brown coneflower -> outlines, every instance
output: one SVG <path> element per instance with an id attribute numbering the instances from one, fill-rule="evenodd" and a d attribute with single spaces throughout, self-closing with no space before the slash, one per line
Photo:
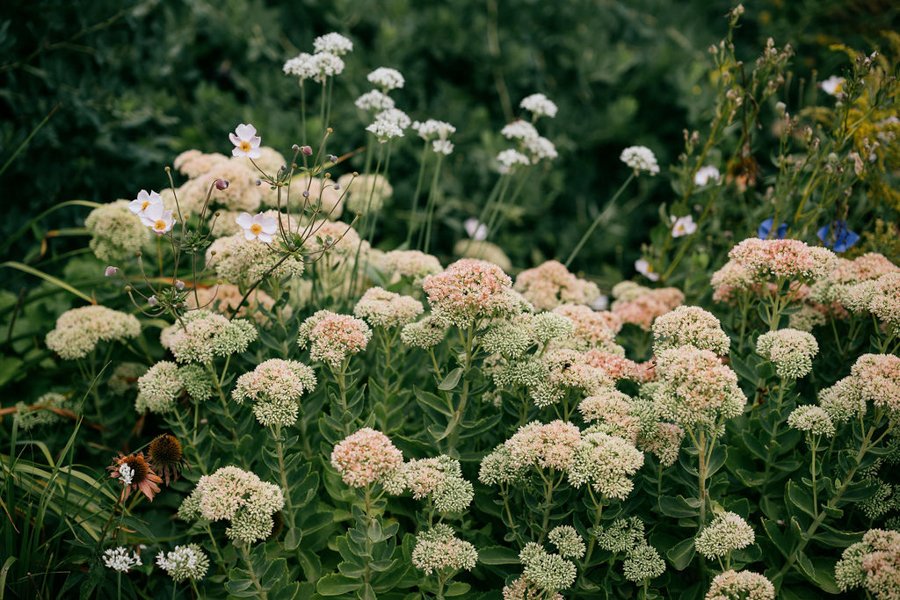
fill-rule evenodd
<path id="1" fill-rule="evenodd" d="M 148 456 L 150 464 L 164 478 L 166 485 L 177 479 L 184 467 L 188 466 L 181 442 L 173 435 L 165 433 L 156 437 L 150 444 L 148 450 Z"/>
<path id="2" fill-rule="evenodd" d="M 163 480 L 156 474 L 141 452 L 136 454 L 121 455 L 113 460 L 113 464 L 107 467 L 112 478 L 121 480 L 125 487 L 125 499 L 132 490 L 142 492 L 151 502 L 160 489 L 159 485 Z"/>

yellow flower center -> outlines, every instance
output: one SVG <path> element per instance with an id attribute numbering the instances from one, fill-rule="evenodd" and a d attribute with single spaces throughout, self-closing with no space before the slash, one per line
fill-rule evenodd
<path id="1" fill-rule="evenodd" d="M 141 211 L 143 211 L 147 209 L 150 205 L 150 202 L 146 200 L 142 202 L 141 207 Z"/>
<path id="2" fill-rule="evenodd" d="M 240 144 L 240 150 L 244 152 L 249 152 L 252 148 L 252 144 L 248 141 L 241 141 Z"/>
<path id="3" fill-rule="evenodd" d="M 260 224 L 254 223 L 250 226 L 250 232 L 254 234 L 255 235 L 259 235 L 262 231 L 262 227 Z"/>
<path id="4" fill-rule="evenodd" d="M 160 219 L 154 222 L 154 230 L 160 231 L 164 231 L 165 230 L 167 226 L 166 222 Z"/>

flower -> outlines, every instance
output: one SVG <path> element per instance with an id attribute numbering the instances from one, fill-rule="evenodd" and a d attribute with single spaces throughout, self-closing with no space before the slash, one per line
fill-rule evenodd
<path id="1" fill-rule="evenodd" d="M 468 236 L 473 240 L 482 241 L 486 239 L 488 234 L 488 229 L 486 224 L 482 223 L 477 219 L 472 216 L 464 221 L 464 228 Z"/>
<path id="2" fill-rule="evenodd" d="M 649 148 L 642 146 L 631 146 L 623 150 L 620 156 L 620 160 L 635 171 L 635 175 L 642 171 L 646 171 L 652 176 L 659 173 L 660 170 L 655 155 Z"/>
<path id="3" fill-rule="evenodd" d="M 636 271 L 651 281 L 659 281 L 660 275 L 654 271 L 653 266 L 646 259 L 642 258 L 635 261 L 634 266 Z"/>
<path id="4" fill-rule="evenodd" d="M 307 59 L 308 64 L 304 66 L 298 65 L 297 69 L 304 73 L 309 72 L 313 73 L 312 78 L 319 83 L 324 84 L 328 77 L 333 77 L 342 73 L 345 67 L 344 61 L 337 55 L 327 52 L 318 52 Z"/>
<path id="5" fill-rule="evenodd" d="M 437 136 L 437 140 L 446 140 L 451 135 L 456 132 L 456 128 L 449 123 L 442 121 L 431 119 L 422 122 L 416 121 L 412 123 L 412 127 L 422 139 L 427 141 Z"/>
<path id="6" fill-rule="evenodd" d="M 130 203 L 126 200 L 119 200 L 111 203 L 104 204 L 92 210 L 84 221 L 85 227 L 91 235 L 89 246 L 91 250 L 98 259 L 105 262 L 115 262 L 131 259 L 140 252 L 144 243 L 151 238 L 141 219 L 135 219 L 129 207 Z"/>
<path id="7" fill-rule="evenodd" d="M 138 337 L 141 331 L 140 321 L 132 315 L 97 305 L 77 308 L 66 311 L 57 319 L 55 328 L 47 334 L 45 341 L 48 348 L 67 361 L 86 357 L 102 342 L 122 341 Z"/>
<path id="8" fill-rule="evenodd" d="M 170 231 L 174 227 L 175 219 L 171 210 L 166 210 L 162 204 L 153 204 L 141 215 L 141 221 L 158 235 L 162 235 Z"/>
<path id="9" fill-rule="evenodd" d="M 771 235 L 774 239 L 784 239 L 788 227 L 787 223 L 781 223 L 775 231 L 774 236 L 772 234 L 772 230 L 774 223 L 774 218 L 771 217 L 761 222 L 758 228 L 757 235 L 760 239 L 769 239 Z"/>
<path id="10" fill-rule="evenodd" d="M 819 83 L 819 87 L 827 94 L 833 96 L 838 96 L 842 94 L 843 86 L 846 80 L 842 77 L 833 75 Z"/>
<path id="11" fill-rule="evenodd" d="M 355 306 L 353 311 L 355 316 L 365 319 L 371 326 L 387 328 L 401 327 L 415 320 L 424 310 L 421 302 L 409 296 L 405 296 L 376 287 L 372 287 L 366 291 Z"/>
<path id="12" fill-rule="evenodd" d="M 857 243 L 861 237 L 847 227 L 846 221 L 842 220 L 837 220 L 832 223 L 825 225 L 818 229 L 817 236 L 823 243 L 827 247 L 838 253 L 843 253 Z"/>
<path id="13" fill-rule="evenodd" d="M 453 572 L 461 570 L 470 570 L 474 568 L 477 561 L 478 554 L 474 546 L 470 543 L 456 538 L 453 529 L 448 525 L 441 523 L 433 526 L 430 530 L 423 532 L 416 536 L 416 542 L 411 555 L 412 565 L 430 575 L 436 571 L 442 571 Z"/>
<path id="14" fill-rule="evenodd" d="M 588 482 L 596 492 L 610 499 L 625 499 L 635 486 L 631 478 L 644 463 L 644 454 L 623 438 L 599 432 L 584 433 L 574 452 L 569 470 L 569 481 L 574 487 L 579 488 Z"/>
<path id="15" fill-rule="evenodd" d="M 745 276 L 753 283 L 765 283 L 772 279 L 810 281 L 826 276 L 837 265 L 837 258 L 829 249 L 818 247 L 811 247 L 801 241 L 792 239 L 764 240 L 756 238 L 747 238 L 732 248 L 728 257 L 744 270 Z"/>
<path id="16" fill-rule="evenodd" d="M 756 348 L 759 355 L 770 361 L 775 365 L 778 376 L 787 379 L 799 379 L 810 373 L 812 369 L 812 360 L 818 352 L 819 346 L 814 336 L 810 333 L 788 328 L 762 334 L 757 340 Z"/>
<path id="17" fill-rule="evenodd" d="M 574 583 L 577 572 L 575 564 L 559 555 L 546 552 L 541 546 L 531 541 L 520 552 L 519 558 L 524 566 L 523 579 L 546 592 L 552 593 L 569 588 Z"/>
<path id="18" fill-rule="evenodd" d="M 232 156 L 237 157 L 247 157 L 251 159 L 259 158 L 261 155 L 259 148 L 261 143 L 261 139 L 257 134 L 256 128 L 251 124 L 240 124 L 236 127 L 235 132 L 229 134 L 229 138 L 234 145 L 232 152 Z"/>
<path id="19" fill-rule="evenodd" d="M 585 545 L 583 539 L 573 527 L 566 525 L 555 527 L 548 533 L 548 541 L 556 547 L 560 555 L 564 558 L 581 558 L 585 552 Z"/>
<path id="20" fill-rule="evenodd" d="M 630 551 L 623 563 L 623 573 L 626 579 L 635 583 L 640 583 L 661 576 L 665 571 L 665 563 L 659 554 L 657 550 L 648 544 L 642 543 Z"/>
<path id="21" fill-rule="evenodd" d="M 506 138 L 512 140 L 528 140 L 535 139 L 539 137 L 537 130 L 532 124 L 524 120 L 518 119 L 504 126 L 501 130 L 501 135 Z"/>
<path id="22" fill-rule="evenodd" d="M 502 150 L 497 156 L 496 159 L 500 166 L 499 171 L 504 174 L 511 172 L 516 166 L 527 166 L 532 164 L 527 156 L 516 150 L 512 149 Z"/>
<path id="23" fill-rule="evenodd" d="M 123 573 L 127 573 L 133 567 L 141 566 L 142 562 L 137 552 L 131 552 L 131 555 L 126 548 L 122 546 L 105 550 L 102 559 L 105 566 L 110 569 Z"/>
<path id="24" fill-rule="evenodd" d="M 694 184 L 700 187 L 705 187 L 711 182 L 717 183 L 720 179 L 720 172 L 715 166 L 707 165 L 697 170 L 694 176 Z"/>
<path id="25" fill-rule="evenodd" d="M 281 280 L 291 276 L 300 276 L 306 268 L 302 258 L 292 256 L 285 258 L 277 242 L 273 244 L 267 244 L 258 239 L 247 241 L 241 233 L 219 238 L 206 251 L 206 266 L 213 269 L 218 277 L 227 283 L 242 286 L 250 286 L 266 276 L 271 277 L 275 280 Z"/>
<path id="26" fill-rule="evenodd" d="M 613 313 L 606 311 L 595 311 L 587 306 L 579 304 L 562 304 L 553 309 L 553 313 L 567 318 L 573 322 L 573 333 L 572 346 L 585 349 L 595 348 L 607 351 L 616 351 L 615 337 L 621 327 L 622 321 Z"/>
<path id="27" fill-rule="evenodd" d="M 687 345 L 711 351 L 718 355 L 728 355 L 730 344 L 730 338 L 722 329 L 718 318 L 700 307 L 680 306 L 668 313 L 660 316 L 654 321 L 652 328 L 654 339 L 654 353 L 658 355 L 665 350 Z"/>
<path id="28" fill-rule="evenodd" d="M 844 592 L 857 588 L 862 588 L 878 600 L 894 600 L 900 587 L 900 532 L 891 530 L 871 529 L 865 533 L 861 541 L 854 544 L 845 549 L 840 560 L 835 566 L 835 579 L 840 590 Z"/>
<path id="29" fill-rule="evenodd" d="M 160 335 L 161 344 L 170 350 L 178 363 L 208 363 L 217 357 L 223 358 L 244 352 L 258 336 L 256 328 L 246 319 L 228 319 L 222 315 L 202 309 L 188 312 L 180 318 L 180 322 L 163 330 Z"/>
<path id="30" fill-rule="evenodd" d="M 239 405 L 248 400 L 252 402 L 254 415 L 263 426 L 282 426 L 287 427 L 295 423 L 299 414 L 301 398 L 315 389 L 317 382 L 313 369 L 298 361 L 278 359 L 270 359 L 261 363 L 251 372 L 240 375 L 231 396 Z"/>
<path id="31" fill-rule="evenodd" d="M 528 581 L 523 577 L 520 577 L 502 588 L 502 596 L 503 600 L 563 600 L 563 596 L 558 593 L 552 593 L 548 594 L 533 584 Z"/>
<path id="32" fill-rule="evenodd" d="M 387 273 L 415 280 L 420 280 L 428 275 L 442 271 L 442 266 L 436 257 L 416 250 L 395 250 L 386 253 L 383 258 L 383 266 Z"/>
<path id="33" fill-rule="evenodd" d="M 637 325 L 645 330 L 649 330 L 654 319 L 674 309 L 684 302 L 684 294 L 675 287 L 651 289 L 629 281 L 620 283 L 613 287 L 612 294 L 616 299 L 612 304 L 611 311 L 624 323 L 629 323 Z"/>
<path id="34" fill-rule="evenodd" d="M 166 484 L 177 479 L 181 471 L 187 463 L 180 441 L 173 435 L 166 433 L 155 437 L 148 447 L 148 461 L 155 471 L 161 474 Z"/>
<path id="35" fill-rule="evenodd" d="M 560 420 L 555 420 L 547 424 L 534 421 L 523 426 L 509 439 L 503 444 L 509 451 L 510 459 L 517 469 L 525 469 L 531 467 L 567 471 L 570 467 L 577 447 L 581 440 L 581 434 L 577 426 Z"/>
<path id="36" fill-rule="evenodd" d="M 28 431 L 36 427 L 56 424 L 62 421 L 63 417 L 57 411 L 70 410 L 70 402 L 65 395 L 54 392 L 49 392 L 42 395 L 30 406 L 23 401 L 17 402 L 15 406 L 16 410 L 14 420 L 19 429 L 23 431 Z"/>
<path id="37" fill-rule="evenodd" d="M 236 223 L 240 226 L 243 231 L 243 235 L 245 240 L 249 241 L 257 239 L 262 242 L 267 244 L 271 243 L 277 228 L 277 222 L 275 218 L 261 213 L 252 216 L 248 213 L 242 212 L 235 219 Z"/>
<path id="38" fill-rule="evenodd" d="M 331 369 L 339 369 L 344 361 L 348 359 L 350 355 L 358 353 L 365 349 L 373 333 L 366 322 L 348 315 L 337 314 L 327 310 L 319 310 L 301 324 L 298 334 L 298 343 L 301 348 L 310 347 L 310 356 L 313 360 L 325 362 Z"/>
<path id="39" fill-rule="evenodd" d="M 732 512 L 725 512 L 717 517 L 699 533 L 695 540 L 695 546 L 698 552 L 709 560 L 720 558 L 735 550 L 744 548 L 754 543 L 755 535 L 751 527 L 742 517 Z"/>
<path id="40" fill-rule="evenodd" d="M 374 70 L 367 75 L 367 80 L 371 83 L 381 88 L 384 93 L 395 89 L 400 89 L 404 87 L 405 81 L 401 73 L 394 68 L 380 67 Z"/>
<path id="41" fill-rule="evenodd" d="M 386 491 L 398 496 L 408 489 L 417 501 L 427 497 L 433 501 L 435 509 L 442 513 L 461 513 L 469 506 L 473 498 L 474 492 L 472 484 L 463 478 L 459 461 L 444 455 L 435 458 L 417 459 L 409 461 L 390 473 L 383 482 Z"/>
<path id="42" fill-rule="evenodd" d="M 525 139 L 524 144 L 525 149 L 531 154 L 531 161 L 533 165 L 545 159 L 552 160 L 558 158 L 558 153 L 554 144 L 546 138 L 538 135 L 537 137 Z"/>
<path id="43" fill-rule="evenodd" d="M 557 105 L 550 100 L 543 94 L 536 93 L 528 96 L 522 99 L 519 106 L 525 110 L 529 111 L 536 117 L 546 116 L 553 119 L 556 116 L 558 109 Z"/>
<path id="44" fill-rule="evenodd" d="M 597 543 L 599 547 L 612 553 L 624 553 L 629 554 L 634 550 L 645 543 L 644 538 L 645 529 L 643 521 L 636 517 L 615 519 L 609 526 L 599 526 L 596 535 Z"/>
<path id="45" fill-rule="evenodd" d="M 407 324 L 401 330 L 401 339 L 402 343 L 408 346 L 424 349 L 429 349 L 441 343 L 444 339 L 449 328 L 446 322 L 433 316 L 428 316 L 418 321 Z"/>
<path id="46" fill-rule="evenodd" d="M 157 555 L 156 564 L 162 569 L 177 583 L 190 579 L 195 581 L 200 580 L 206 575 L 209 565 L 209 559 L 198 544 L 178 545 L 169 553 L 161 552 Z"/>
<path id="47" fill-rule="evenodd" d="M 432 151 L 438 154 L 448 155 L 452 154 L 454 148 L 454 144 L 448 140 L 434 140 L 432 143 Z"/>
<path id="48" fill-rule="evenodd" d="M 514 289 L 522 294 L 538 310 L 552 310 L 562 304 L 591 305 L 600 295 L 600 290 L 595 283 L 577 277 L 573 274 L 560 262 L 553 260 L 542 263 L 539 267 L 522 271 L 516 278 Z"/>
<path id="49" fill-rule="evenodd" d="M 134 214 L 141 217 L 142 221 L 148 209 L 156 205 L 163 205 L 163 200 L 157 192 L 153 191 L 148 192 L 143 189 L 139 191 L 136 199 L 132 200 L 128 205 L 129 210 Z"/>
<path id="50" fill-rule="evenodd" d="M 394 100 L 385 94 L 378 90 L 370 90 L 357 98 L 354 104 L 358 108 L 362 110 L 377 112 L 395 108 L 395 104 Z"/>
<path id="51" fill-rule="evenodd" d="M 397 122 L 384 118 L 376 117 L 375 121 L 366 127 L 366 130 L 374 135 L 380 143 L 385 143 L 394 138 L 403 137 L 403 130 Z"/>
<path id="52" fill-rule="evenodd" d="M 677 238 L 693 234 L 697 231 L 698 225 L 693 221 L 693 217 L 690 215 L 675 218 L 677 217 L 672 216 L 672 221 L 673 225 L 671 234 L 673 238 Z"/>
<path id="53" fill-rule="evenodd" d="M 753 572 L 729 570 L 715 576 L 704 600 L 775 600 L 775 589 L 772 583 L 764 576 Z"/>
<path id="54" fill-rule="evenodd" d="M 315 38 L 313 44 L 315 52 L 320 53 L 326 53 L 338 56 L 343 56 L 353 50 L 353 42 L 344 36 L 335 32 L 332 32 Z"/>
<path id="55" fill-rule="evenodd" d="M 302 53 L 284 62 L 283 72 L 288 75 L 293 75 L 298 77 L 302 83 L 304 80 L 313 78 L 317 75 L 317 71 L 313 56 L 307 53 Z"/>
<path id="56" fill-rule="evenodd" d="M 352 487 L 365 487 L 382 481 L 403 465 L 403 457 L 401 451 L 395 447 L 388 437 L 379 431 L 367 427 L 358 430 L 334 446 L 331 456 L 331 464 L 341 476 L 344 483 Z"/>
<path id="57" fill-rule="evenodd" d="M 427 296 L 434 315 L 458 327 L 465 327 L 478 320 L 516 312 L 517 306 L 511 301 L 511 280 L 500 267 L 486 261 L 474 259 L 460 259 L 449 266 L 443 272 L 426 277 L 422 287 Z"/>
<path id="58" fill-rule="evenodd" d="M 278 486 L 261 480 L 257 475 L 234 466 L 226 466 L 218 469 L 212 474 L 201 477 L 192 493 L 184 500 L 178 511 L 179 517 L 186 520 L 202 519 L 206 521 L 230 520 L 230 525 L 226 529 L 226 535 L 229 539 L 245 544 L 250 544 L 265 539 L 271 534 L 274 524 L 273 515 L 284 507 L 284 494 Z"/>
<path id="59" fill-rule="evenodd" d="M 137 454 L 121 455 L 113 460 L 113 464 L 107 467 L 111 478 L 122 480 L 124 487 L 124 495 L 126 499 L 131 491 L 138 491 L 143 494 L 151 501 L 160 490 L 159 484 L 164 481 L 153 471 L 151 465 L 146 461 L 143 452 Z M 128 466 L 126 470 L 122 470 L 122 466 Z"/>
<path id="60" fill-rule="evenodd" d="M 812 435 L 821 435 L 829 438 L 835 435 L 836 429 L 831 417 L 827 411 L 820 406 L 810 405 L 796 407 L 790 414 L 787 421 L 789 426 L 800 431 L 806 432 Z"/>

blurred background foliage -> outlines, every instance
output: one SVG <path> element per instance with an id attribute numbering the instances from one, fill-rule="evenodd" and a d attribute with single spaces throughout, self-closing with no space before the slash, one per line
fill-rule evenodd
<path id="1" fill-rule="evenodd" d="M 683 148 L 683 130 L 703 127 L 713 103 L 707 47 L 724 36 L 730 0 L 566 0 L 560 3 L 537 0 L 353 0 L 270 2 L 259 0 L 5 0 L 0 7 L 0 172 L 4 212 L 0 232 L 7 235 L 45 207 L 74 198 L 104 202 L 167 186 L 163 168 L 182 150 L 228 151 L 227 133 L 239 122 L 254 122 L 267 143 L 285 152 L 299 137 L 299 92 L 295 80 L 282 74 L 283 60 L 310 49 L 313 37 L 332 30 L 351 36 L 356 46 L 335 89 L 332 150 L 348 152 L 363 144 L 366 119 L 351 102 L 368 88 L 365 73 L 380 65 L 401 69 L 408 83 L 393 96 L 414 119 L 437 118 L 457 125 L 456 152 L 450 157 L 438 231 L 439 252 L 448 252 L 461 233 L 461 221 L 478 213 L 494 181 L 489 159 L 506 145 L 497 132 L 516 115 L 518 100 L 535 91 L 544 92 L 560 106 L 558 118 L 541 123 L 543 132 L 559 146 L 560 158 L 521 196 L 519 209 L 497 240 L 520 268 L 550 257 L 564 257 L 628 171 L 617 159 L 622 147 L 639 143 L 654 149 L 662 165 L 674 164 Z M 799 81 L 811 82 L 848 69 L 848 56 L 828 48 L 837 41 L 865 52 L 879 47 L 882 33 L 895 25 L 899 6 L 889 0 L 751 0 L 735 41 L 739 55 L 751 63 L 770 36 L 797 49 L 793 67 Z M 631 273 L 631 264 L 658 218 L 657 205 L 672 200 L 664 169 L 661 177 L 645 178 L 632 191 L 643 200 L 627 214 L 617 214 L 582 253 L 577 266 L 589 274 Z M 388 242 L 403 240 L 405 208 L 415 183 L 419 143 L 407 139 L 395 154 L 389 176 L 395 186 L 395 206 L 383 229 Z M 79 226 L 87 210 L 76 207 L 54 213 L 41 228 Z M 8 258 L 23 254 L 24 242 L 11 247 Z"/>

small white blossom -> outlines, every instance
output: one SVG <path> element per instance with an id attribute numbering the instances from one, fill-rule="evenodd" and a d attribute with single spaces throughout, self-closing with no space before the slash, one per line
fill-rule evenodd
<path id="1" fill-rule="evenodd" d="M 479 221 L 479 220 L 473 217 L 465 220 L 464 224 L 464 228 L 469 237 L 477 241 L 482 241 L 486 239 L 488 232 L 487 226 Z"/>
<path id="2" fill-rule="evenodd" d="M 324 84 L 328 77 L 333 77 L 341 74 L 345 67 L 344 61 L 336 55 L 325 52 L 320 52 L 313 55 L 310 60 L 310 67 L 315 74 L 313 77 L 317 82 Z"/>
<path id="3" fill-rule="evenodd" d="M 122 463 L 122 464 L 119 468 L 120 479 L 124 486 L 128 486 L 132 484 L 133 479 L 134 475 L 134 469 L 126 463 Z"/>
<path id="4" fill-rule="evenodd" d="M 605 295 L 600 294 L 592 303 L 591 301 L 590 307 L 596 311 L 602 311 L 606 310 L 609 306 L 609 298 Z"/>
<path id="5" fill-rule="evenodd" d="M 388 91 L 403 88 L 405 83 L 404 78 L 400 72 L 395 69 L 384 67 L 379 67 L 368 74 L 367 78 L 370 83 L 379 87 L 384 91 Z"/>
<path id="6" fill-rule="evenodd" d="M 315 52 L 320 53 L 326 53 L 338 56 L 342 56 L 352 51 L 353 47 L 352 41 L 340 34 L 333 32 L 315 38 L 314 43 Z"/>
<path id="7" fill-rule="evenodd" d="M 248 241 L 257 239 L 265 243 L 271 243 L 277 228 L 277 222 L 275 217 L 271 216 L 266 216 L 263 212 L 252 216 L 249 213 L 243 212 L 237 216 L 235 220 L 239 227 L 243 230 L 244 238 Z"/>
<path id="8" fill-rule="evenodd" d="M 716 183 L 720 180 L 720 172 L 715 166 L 707 165 L 699 168 L 694 177 L 694 184 L 698 186 L 703 187 L 707 185 L 711 182 Z"/>
<path id="9" fill-rule="evenodd" d="M 432 149 L 435 153 L 439 154 L 450 155 L 453 151 L 454 147 L 453 143 L 448 140 L 441 140 L 440 139 L 432 141 Z"/>
<path id="10" fill-rule="evenodd" d="M 136 199 L 132 200 L 128 206 L 129 210 L 134 214 L 143 217 L 148 209 L 155 205 L 163 206 L 163 201 L 158 193 L 152 190 L 148 193 L 147 191 L 142 189 L 138 194 Z"/>
<path id="11" fill-rule="evenodd" d="M 378 90 L 371 90 L 358 97 L 355 102 L 355 106 L 361 110 L 372 111 L 383 111 L 395 108 L 394 100 L 385 94 Z"/>
<path id="12" fill-rule="evenodd" d="M 837 96 L 842 93 L 843 86 L 845 82 L 845 78 L 833 75 L 819 83 L 822 90 L 827 94 L 833 96 Z"/>
<path id="13" fill-rule="evenodd" d="M 538 117 L 545 116 L 552 118 L 556 116 L 558 109 L 557 105 L 550 100 L 543 94 L 536 93 L 525 97 L 520 103 L 520 107 L 530 112 Z"/>
<path id="14" fill-rule="evenodd" d="M 451 135 L 456 132 L 456 128 L 449 123 L 433 119 L 429 119 L 423 122 L 416 121 L 412 123 L 412 127 L 422 139 L 429 140 L 436 135 L 441 140 L 445 140 Z"/>
<path id="15" fill-rule="evenodd" d="M 532 156 L 532 162 L 536 164 L 544 159 L 552 160 L 559 157 L 554 144 L 546 138 L 539 136 L 538 137 L 525 139 L 524 142 L 525 146 Z"/>
<path id="16" fill-rule="evenodd" d="M 229 134 L 229 138 L 235 147 L 232 151 L 233 157 L 248 157 L 252 159 L 258 158 L 262 155 L 260 149 L 261 139 L 257 134 L 255 127 L 251 124 L 240 124 L 236 127 L 235 132 Z"/>
<path id="17" fill-rule="evenodd" d="M 641 274 L 645 277 L 651 281 L 659 281 L 659 274 L 655 272 L 650 264 L 647 260 L 642 258 L 635 261 L 634 265 L 637 272 Z"/>
<path id="18" fill-rule="evenodd" d="M 105 550 L 103 556 L 103 562 L 106 567 L 122 573 L 127 573 L 133 567 L 139 566 L 142 564 L 139 556 L 136 552 L 132 552 L 129 556 L 128 550 L 124 547 L 119 547 Z"/>
<path id="19" fill-rule="evenodd" d="M 520 152 L 513 149 L 507 149 L 499 153 L 496 158 L 497 161 L 500 165 L 500 169 L 501 173 L 508 173 L 517 165 L 524 165 L 526 166 L 530 164 L 529 158 Z"/>
<path id="20" fill-rule="evenodd" d="M 620 156 L 620 160 L 636 171 L 646 171 L 653 175 L 659 173 L 659 167 L 655 155 L 649 148 L 642 146 L 631 146 L 623 150 Z"/>
<path id="21" fill-rule="evenodd" d="M 153 205 L 145 211 L 144 215 L 141 217 L 141 221 L 154 232 L 160 235 L 167 233 L 173 228 L 175 221 L 172 210 L 166 210 L 162 204 Z"/>
<path id="22" fill-rule="evenodd" d="M 501 134 L 508 139 L 529 140 L 540 137 L 535 127 L 529 122 L 520 119 L 508 124 L 501 129 Z"/>
<path id="23" fill-rule="evenodd" d="M 302 53 L 297 56 L 288 60 L 284 63 L 283 70 L 285 74 L 297 76 L 302 81 L 314 78 L 317 74 L 316 67 L 313 60 L 313 56 L 307 53 Z"/>
<path id="24" fill-rule="evenodd" d="M 376 120 L 368 126 L 366 127 L 366 131 L 370 132 L 377 138 L 380 143 L 384 143 L 391 139 L 404 136 L 403 131 L 395 122 L 384 119 L 376 118 Z"/>
<path id="25" fill-rule="evenodd" d="M 396 124 L 402 131 L 410 127 L 412 121 L 408 115 L 401 110 L 394 108 L 393 108 L 382 111 L 376 115 L 376 120 L 382 120 Z"/>
<path id="26" fill-rule="evenodd" d="M 693 234 L 697 229 L 697 225 L 693 220 L 691 215 L 680 217 L 671 217 L 673 225 L 672 228 L 672 237 L 677 238 Z"/>

